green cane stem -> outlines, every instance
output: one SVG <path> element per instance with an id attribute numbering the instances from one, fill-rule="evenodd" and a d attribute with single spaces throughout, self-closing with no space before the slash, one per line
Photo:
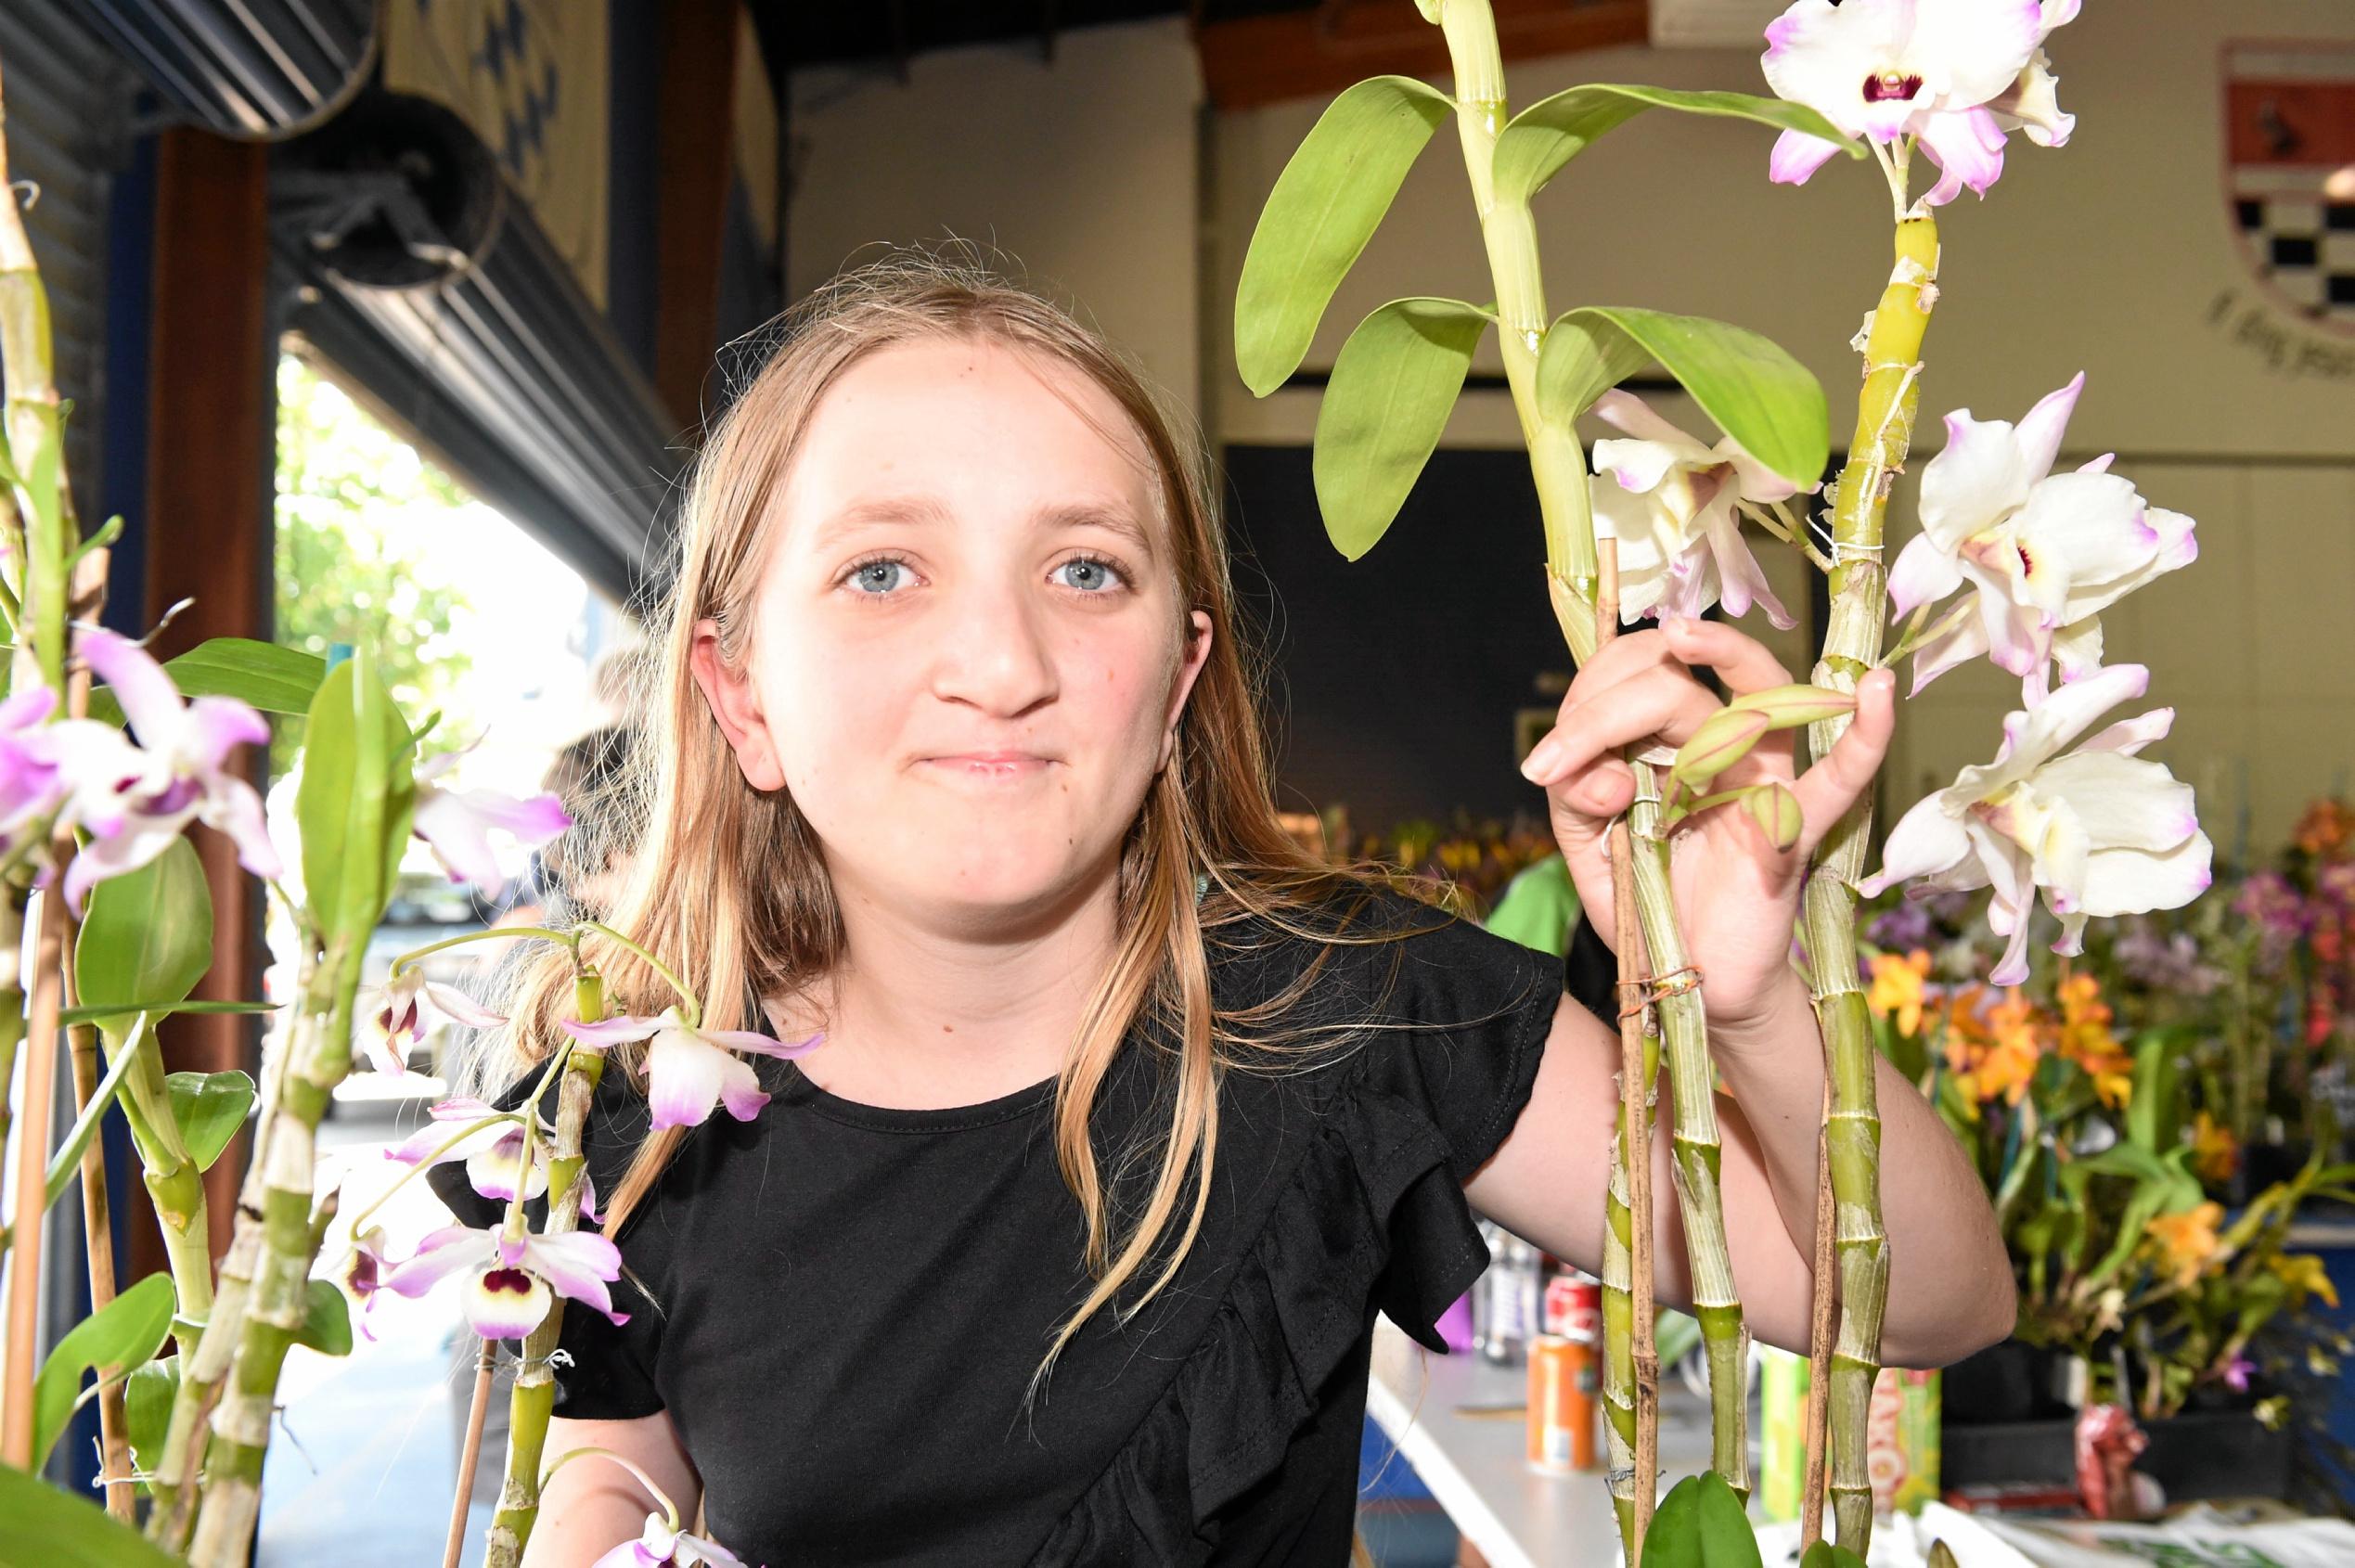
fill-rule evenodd
<path id="1" fill-rule="evenodd" d="M 1869 793 L 1836 824 L 1819 848 L 1803 895 L 1803 930 L 1833 1099 L 1825 1126 L 1840 1300 L 1837 1335 L 1830 1369 L 1830 1487 L 1839 1545 L 1863 1557 L 1869 1547 L 1873 1503 L 1866 1464 L 1866 1419 L 1878 1357 L 1890 1262 L 1879 1190 L 1880 1123 L 1875 1097 L 1874 1051 L 1857 958 L 1855 881 L 1862 876 L 1872 818 Z M 1849 693 L 1878 660 L 1887 603 L 1883 526 L 1889 493 L 1908 456 L 1919 390 L 1920 351 L 1936 297 L 1939 251 L 1936 224 L 1925 209 L 1898 222 L 1894 268 L 1865 338 L 1863 387 L 1849 456 L 1834 492 L 1830 624 L 1813 678 L 1817 685 Z M 1826 756 L 1853 716 L 1840 713 L 1809 726 L 1812 755 Z"/>
<path id="2" fill-rule="evenodd" d="M 501 1493 L 488 1533 L 484 1568 L 513 1568 L 520 1562 L 534 1525 L 544 1484 L 541 1466 L 555 1393 L 551 1358 L 558 1346 L 568 1303 L 556 1295 L 545 1320 L 527 1336 L 510 1398 L 509 1439 Z M 602 1052 L 577 1047 L 567 1052 L 553 1138 L 545 1235 L 576 1231 L 583 1192 L 584 1132 L 592 1099 L 603 1068 Z M 581 1022 L 596 1023 L 607 1016 L 603 979 L 595 970 L 584 970 L 575 976 L 575 1012 Z M 537 1117 L 527 1113 L 524 1125 L 531 1129 Z M 529 1170 L 528 1145 L 522 1168 Z"/>

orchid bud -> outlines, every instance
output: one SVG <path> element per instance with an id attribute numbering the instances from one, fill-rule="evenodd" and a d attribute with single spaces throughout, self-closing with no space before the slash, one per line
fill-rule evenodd
<path id="1" fill-rule="evenodd" d="M 1679 749 L 1671 769 L 1674 778 L 1688 785 L 1701 785 L 1727 769 L 1747 753 L 1771 726 L 1768 716 L 1754 711 L 1728 708 L 1711 715 Z"/>
<path id="2" fill-rule="evenodd" d="M 1767 714 L 1769 728 L 1780 729 L 1802 726 L 1853 711 L 1857 703 L 1854 695 L 1802 683 L 1736 697 L 1729 705 L 1731 709 Z"/>
<path id="3" fill-rule="evenodd" d="M 1778 851 L 1788 852 L 1798 842 L 1804 826 L 1801 809 L 1794 792 L 1779 780 L 1773 780 L 1750 790 L 1744 795 L 1744 807 L 1766 833 Z"/>

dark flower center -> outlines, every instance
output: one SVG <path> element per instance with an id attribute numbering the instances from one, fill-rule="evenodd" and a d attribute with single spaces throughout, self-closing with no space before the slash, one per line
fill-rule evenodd
<path id="1" fill-rule="evenodd" d="M 528 1296 L 532 1292 L 534 1282 L 532 1276 L 521 1268 L 506 1267 L 495 1267 L 486 1271 L 482 1279 L 483 1288 L 489 1292 L 511 1292 L 519 1296 Z"/>
<path id="2" fill-rule="evenodd" d="M 1917 96 L 1924 84 L 1924 78 L 1918 74 L 1903 74 L 1894 71 L 1886 71 L 1866 79 L 1862 88 L 1865 102 L 1872 103 L 1892 100 L 1911 100 Z"/>

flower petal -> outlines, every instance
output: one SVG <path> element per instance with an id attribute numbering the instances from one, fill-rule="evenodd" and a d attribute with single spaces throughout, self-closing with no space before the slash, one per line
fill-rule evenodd
<path id="1" fill-rule="evenodd" d="M 206 800 L 199 814 L 201 820 L 228 835 L 238 846 L 240 866 L 260 878 L 274 879 L 283 874 L 284 861 L 268 831 L 264 805 L 257 792 L 242 779 L 222 772 L 206 780 Z"/>
<path id="2" fill-rule="evenodd" d="M 1795 130 L 1786 130 L 1778 136 L 1769 156 L 1769 180 L 1773 183 L 1803 184 L 1842 149 L 1838 144 Z"/>
<path id="3" fill-rule="evenodd" d="M 134 736 L 148 749 L 168 751 L 178 739 L 185 711 L 179 691 L 162 666 L 136 643 L 105 628 L 86 627 L 75 634 L 74 649 L 88 664 L 92 672 L 113 691 Z"/>
<path id="4" fill-rule="evenodd" d="M 195 699 L 187 708 L 176 761 L 203 773 L 223 768 L 240 745 L 266 745 L 271 739 L 268 723 L 256 710 L 238 699 L 211 694 Z"/>
<path id="5" fill-rule="evenodd" d="M 1958 617 L 1948 630 L 1933 635 L 1917 647 L 1913 655 L 1913 680 L 1910 693 L 1917 695 L 1941 674 L 1970 660 L 1983 656 L 1989 650 L 1982 618 L 1975 612 Z"/>
<path id="6" fill-rule="evenodd" d="M 545 1320 L 554 1301 L 547 1281 L 524 1269 L 512 1266 L 495 1266 L 473 1274 L 460 1296 L 461 1307 L 474 1331 L 483 1339 L 524 1339 Z"/>
<path id="7" fill-rule="evenodd" d="M 1856 884 L 1860 893 L 1872 897 L 1894 883 L 1946 871 L 1971 855 L 1971 843 L 1962 825 L 1948 807 L 1941 792 L 1923 799 L 1908 811 L 1891 830 L 1885 846 L 1882 870 Z"/>
<path id="8" fill-rule="evenodd" d="M 470 1028 L 487 1029 L 504 1026 L 509 1020 L 484 1008 L 457 987 L 427 981 L 422 987 L 423 995 L 434 1009 L 455 1022 Z"/>
<path id="9" fill-rule="evenodd" d="M 444 1278 L 461 1269 L 480 1266 L 496 1259 L 495 1237 L 491 1230 L 454 1224 L 427 1234 L 411 1256 L 392 1270 L 382 1280 L 382 1287 L 412 1299 L 423 1295 Z"/>
<path id="10" fill-rule="evenodd" d="M 2069 383 L 2040 399 L 2019 422 L 2015 433 L 2024 468 L 2032 481 L 2048 476 L 2060 449 L 2065 428 L 2082 392 L 2086 374 L 2080 370 Z"/>
<path id="11" fill-rule="evenodd" d="M 1991 114 L 1982 107 L 1958 113 L 1943 112 L 1921 117 L 1919 135 L 1921 148 L 1943 171 L 1940 180 L 1920 199 L 1927 206 L 1942 205 L 1955 199 L 1965 186 L 1982 196 L 2001 175 L 2004 159 L 2004 136 Z"/>
<path id="12" fill-rule="evenodd" d="M 595 1023 L 586 1023 L 571 1020 L 560 1021 L 560 1026 L 575 1040 L 585 1045 L 601 1048 L 648 1038 L 673 1022 L 673 1014 L 653 1016 L 618 1015 Z"/>
<path id="13" fill-rule="evenodd" d="M 1674 463 L 1703 464 L 1709 461 L 1708 448 L 1662 416 L 1637 396 L 1615 388 L 1602 393 L 1591 406 L 1592 413 L 1639 443 L 1664 448 L 1667 458 L 1663 468 Z M 1614 465 L 1600 454 L 1603 443 L 1599 443 L 1595 464 L 1598 471 Z M 1652 484 L 1629 485 L 1629 489 L 1649 489 Z M 1608 443 L 1622 447 L 1628 443 Z"/>
<path id="14" fill-rule="evenodd" d="M 1899 553 L 1890 573 L 1887 585 L 1892 619 L 1901 618 L 1922 604 L 1936 602 L 1962 585 L 1962 576 L 1951 555 L 1942 551 L 1929 535 L 1922 533 L 1910 541 Z"/>
<path id="15" fill-rule="evenodd" d="M 698 1125 L 708 1118 L 721 1093 L 727 1064 L 738 1060 L 683 1027 L 665 1027 L 655 1034 L 648 1056 L 650 1131 L 676 1125 Z"/>
<path id="16" fill-rule="evenodd" d="M 767 1035 L 751 1031 L 702 1030 L 698 1033 L 705 1040 L 727 1048 L 782 1059 L 801 1056 L 816 1048 L 825 1041 L 826 1034 L 821 1030 L 798 1042 L 782 1042 Z"/>
<path id="17" fill-rule="evenodd" d="M 2078 749 L 2079 752 L 2113 752 L 2130 756 L 2168 734 L 2175 713 L 2171 705 L 2150 710 L 2136 717 L 2113 724 L 2085 740 Z"/>
<path id="18" fill-rule="evenodd" d="M 2028 471 L 2013 427 L 2003 420 L 1979 421 L 1963 409 L 1946 416 L 1947 443 L 1924 469 L 1918 509 L 1924 531 L 1949 556 L 1959 552 L 1965 540 L 2003 520 L 2026 501 L 2036 475 Z"/>
<path id="19" fill-rule="evenodd" d="M 626 1323 L 629 1314 L 613 1312 L 608 1284 L 620 1277 L 620 1253 L 610 1240 L 591 1232 L 574 1231 L 553 1235 L 526 1237 L 525 1265 L 544 1277 L 561 1295 L 591 1305 L 616 1323 Z"/>
<path id="20" fill-rule="evenodd" d="M 487 824 L 463 799 L 448 792 L 419 788 L 413 817 L 413 830 L 427 842 L 456 880 L 463 880 L 490 891 L 505 881 L 487 835 Z"/>
<path id="21" fill-rule="evenodd" d="M 2090 616 L 2060 629 L 2052 636 L 2052 650 L 2065 682 L 2081 679 L 2099 669 L 2103 648 L 2103 631 L 2098 616 Z"/>
<path id="22" fill-rule="evenodd" d="M 2162 764 L 2106 751 L 2077 752 L 2046 764 L 2036 775 L 2035 788 L 2040 795 L 2065 803 L 2087 835 L 2091 850 L 2126 848 L 2156 851 L 2175 846 L 2200 831 L 2191 787 L 2177 780 Z"/>
<path id="23" fill-rule="evenodd" d="M 769 1101 L 770 1096 L 761 1088 L 757 1075 L 749 1062 L 733 1055 L 726 1055 L 719 1080 L 719 1096 L 731 1116 L 740 1122 L 753 1120 Z"/>
<path id="24" fill-rule="evenodd" d="M 2179 907 L 2192 901 L 2212 884 L 2212 845 L 2205 833 L 2195 833 L 2180 845 L 2158 854 L 2125 849 L 2097 851 L 2088 858 L 2082 908 L 2088 915 L 2103 917 Z"/>
<path id="25" fill-rule="evenodd" d="M 573 820 L 556 793 L 543 792 L 519 798 L 489 790 L 469 790 L 462 796 L 469 808 L 485 824 L 508 831 L 522 844 L 531 848 L 545 843 L 573 825 Z"/>

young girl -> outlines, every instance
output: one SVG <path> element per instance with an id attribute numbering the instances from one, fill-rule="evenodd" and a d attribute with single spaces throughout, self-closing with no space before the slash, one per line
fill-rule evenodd
<path id="1" fill-rule="evenodd" d="M 1422 1343 L 1487 1261 L 1473 1209 L 1587 1269 L 1598 1267 L 1618 1049 L 1609 996 L 1565 997 L 1555 961 L 1302 852 L 1276 821 L 1255 666 L 1241 645 L 1205 456 L 1115 350 L 1059 310 L 984 273 L 906 255 L 843 276 L 791 313 L 782 342 L 711 434 L 680 521 L 681 553 L 639 716 L 647 729 L 626 879 L 610 919 L 675 970 L 714 1029 L 820 1044 L 795 1060 L 752 1055 L 759 1092 L 710 1076 L 678 1105 L 649 1106 L 635 1047 L 614 1047 L 587 1124 L 589 1168 L 625 1266 L 618 1326 L 585 1305 L 566 1309 L 549 1455 L 590 1444 L 630 1457 L 751 1564 L 1339 1564 L 1349 1559 L 1371 1333 L 1377 1308 Z M 1871 780 L 1892 723 L 1888 677 L 1869 678 L 1847 739 L 1796 781 L 1807 837 L 1779 855 L 1741 812 L 1710 813 L 1678 840 L 1676 879 L 1723 1074 L 1724 1210 L 1750 1325 L 1767 1342 L 1805 1345 L 1821 1050 L 1789 952 L 1804 853 Z M 1687 669 L 1707 663 L 1737 692 L 1790 680 L 1758 644 L 1726 626 L 1690 623 L 1622 636 L 1576 676 L 1551 738 L 1530 760 L 1587 909 L 1612 931 L 1603 835 L 1634 787 L 1617 752 L 1653 737 L 1678 743 L 1718 705 Z M 1976 1176 L 1911 1086 L 1883 1071 L 1885 1224 L 1898 1257 L 1884 1340 L 1892 1365 L 1941 1365 L 2010 1331 L 2012 1277 Z M 583 1460 L 554 1477 L 529 1547 L 532 1568 L 584 1564 L 640 1531 L 650 1502 L 620 1467 Z M 569 959 L 543 948 L 474 1077 L 516 1105 L 572 1003 Z M 665 980 L 615 944 L 588 942 L 616 1012 L 657 1014 L 674 999 Z M 1686 1291 L 1676 1203 L 1658 1202 L 1662 1300 Z M 490 1213 L 448 1165 L 435 1185 L 464 1219 Z M 1787 736 L 1745 765 L 1789 779 Z M 1492 539 L 1464 549 L 1467 571 L 1513 547 Z"/>

